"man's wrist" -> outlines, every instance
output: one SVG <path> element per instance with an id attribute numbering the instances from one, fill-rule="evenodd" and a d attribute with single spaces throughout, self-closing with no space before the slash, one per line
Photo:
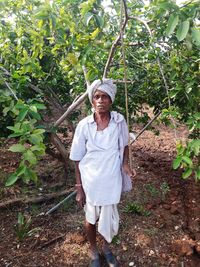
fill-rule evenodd
<path id="1" fill-rule="evenodd" d="M 77 188 L 82 187 L 82 184 L 80 183 L 76 183 L 78 184 L 75 184 L 76 189 Z"/>

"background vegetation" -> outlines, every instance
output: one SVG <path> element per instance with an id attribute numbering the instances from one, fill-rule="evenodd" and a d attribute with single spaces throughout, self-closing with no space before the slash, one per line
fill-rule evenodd
<path id="1" fill-rule="evenodd" d="M 37 183 L 37 176 L 34 169 L 38 161 L 52 142 L 59 150 L 66 169 L 68 168 L 67 150 L 59 138 L 57 133 L 65 131 L 67 126 L 72 129 L 77 117 L 80 113 L 78 109 L 70 108 L 80 94 L 84 93 L 88 84 L 95 79 L 103 76 L 110 49 L 114 51 L 109 66 L 107 76 L 113 78 L 118 84 L 118 94 L 115 105 L 120 112 L 125 113 L 124 90 L 124 72 L 128 81 L 128 94 L 130 121 L 136 121 L 146 123 L 149 118 L 145 112 L 142 117 L 138 118 L 138 113 L 144 103 L 154 108 L 155 114 L 162 111 L 161 118 L 164 123 L 169 123 L 176 128 L 178 123 L 184 123 L 188 128 L 190 133 L 186 143 L 181 143 L 177 138 L 177 157 L 172 165 L 175 169 L 180 167 L 184 169 L 183 179 L 193 174 L 196 180 L 200 179 L 199 155 L 200 143 L 199 137 L 200 123 L 200 112 L 199 108 L 200 98 L 200 8 L 199 1 L 186 1 L 179 6 L 172 0 L 152 0 L 148 5 L 139 0 L 122 1 L 121 7 L 118 1 L 113 0 L 107 10 L 101 0 L 57 0 L 53 1 L 31 0 L 1 1 L 0 5 L 0 110 L 1 136 L 15 138 L 19 142 L 10 148 L 11 151 L 21 153 L 21 162 L 16 172 L 8 178 L 6 185 L 10 186 L 20 179 L 27 183 L 31 180 Z M 121 27 L 127 18 L 127 22 L 123 34 L 123 40 L 115 42 Z M 56 122 L 67 109 L 71 113 L 62 124 Z M 124 66 L 123 55 L 124 46 L 126 61 Z"/>

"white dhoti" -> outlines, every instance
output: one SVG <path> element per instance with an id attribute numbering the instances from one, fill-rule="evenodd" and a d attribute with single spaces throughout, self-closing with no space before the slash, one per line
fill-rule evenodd
<path id="1" fill-rule="evenodd" d="M 84 208 L 86 216 L 86 220 L 91 224 L 95 224 L 98 219 L 98 231 L 105 239 L 108 243 L 110 243 L 115 235 L 117 235 L 119 227 L 119 216 L 117 208 L 117 204 L 101 206 L 94 206 L 87 202 Z"/>

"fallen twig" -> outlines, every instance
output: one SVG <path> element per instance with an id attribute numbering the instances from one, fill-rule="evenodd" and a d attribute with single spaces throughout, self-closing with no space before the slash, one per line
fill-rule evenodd
<path id="1" fill-rule="evenodd" d="M 28 204 L 39 203 L 51 200 L 55 198 L 57 198 L 66 195 L 71 192 L 72 192 L 72 189 L 66 189 L 60 192 L 52 193 L 41 196 L 35 197 L 36 196 L 32 197 L 26 198 L 28 197 L 22 197 L 8 200 L 0 203 L 0 209 L 3 209 L 8 207 L 17 205 L 22 204 Z"/>
<path id="2" fill-rule="evenodd" d="M 69 194 L 71 195 L 69 195 L 64 199 L 48 211 L 47 210 L 46 215 L 48 215 L 55 211 L 56 210 L 64 203 L 70 199 L 74 196 L 76 195 L 76 191 L 73 192 Z"/>
<path id="3" fill-rule="evenodd" d="M 63 235 L 60 235 L 50 240 L 49 240 L 43 244 L 42 243 L 39 247 L 39 249 L 46 247 L 59 240 L 64 238 L 65 236 L 65 234 L 61 234 Z"/>

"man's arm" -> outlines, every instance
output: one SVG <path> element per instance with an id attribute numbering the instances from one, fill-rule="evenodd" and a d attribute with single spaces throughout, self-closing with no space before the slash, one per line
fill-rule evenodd
<path id="1" fill-rule="evenodd" d="M 77 191 L 76 200 L 78 202 L 79 206 L 83 208 L 86 202 L 85 193 L 82 186 L 81 176 L 79 168 L 79 161 L 75 161 L 75 169 L 76 183 L 76 187 Z"/>
<path id="2" fill-rule="evenodd" d="M 128 160 L 129 158 L 129 147 L 127 146 L 126 145 L 124 149 L 123 160 L 123 166 L 122 164 L 124 172 L 131 177 L 135 177 L 136 176 L 136 172 L 135 169 L 131 170 L 129 166 Z"/>

